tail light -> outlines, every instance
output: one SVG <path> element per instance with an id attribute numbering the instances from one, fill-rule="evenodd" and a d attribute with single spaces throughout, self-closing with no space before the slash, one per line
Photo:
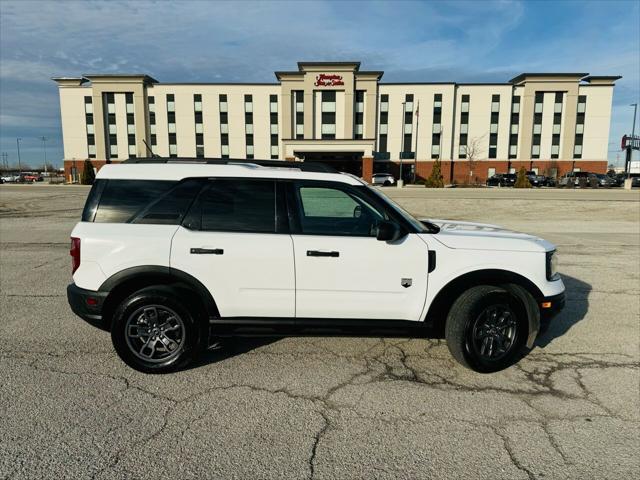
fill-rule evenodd
<path id="1" fill-rule="evenodd" d="M 79 268 L 80 264 L 80 238 L 75 237 L 71 237 L 70 252 L 72 259 L 72 275 Z"/>

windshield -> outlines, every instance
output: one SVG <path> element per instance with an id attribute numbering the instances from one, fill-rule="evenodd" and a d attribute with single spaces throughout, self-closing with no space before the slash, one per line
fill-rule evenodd
<path id="1" fill-rule="evenodd" d="M 384 194 L 376 189 L 366 187 L 382 200 L 389 206 L 398 214 L 401 216 L 414 227 L 417 231 L 422 233 L 426 233 L 430 231 L 425 225 L 410 214 L 394 201 Z"/>

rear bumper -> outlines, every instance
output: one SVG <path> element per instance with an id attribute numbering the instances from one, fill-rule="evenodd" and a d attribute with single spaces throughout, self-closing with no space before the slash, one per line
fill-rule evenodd
<path id="1" fill-rule="evenodd" d="M 540 314 L 541 322 L 548 322 L 554 317 L 564 308 L 566 300 L 565 299 L 565 292 L 552 296 L 543 298 L 539 305 L 540 309 Z"/>
<path id="2" fill-rule="evenodd" d="M 73 283 L 68 285 L 67 290 L 67 294 L 68 302 L 72 310 L 76 315 L 90 323 L 96 325 L 101 325 L 103 322 L 102 310 L 103 304 L 109 292 L 102 292 L 83 289 Z"/>

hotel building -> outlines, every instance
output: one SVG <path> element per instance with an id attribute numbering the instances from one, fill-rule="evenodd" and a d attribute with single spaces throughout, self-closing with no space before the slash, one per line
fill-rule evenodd
<path id="1" fill-rule="evenodd" d="M 389 172 L 399 175 L 400 163 L 405 180 L 428 178 L 435 160 L 440 159 L 445 182 L 480 182 L 495 173 L 513 172 L 521 167 L 550 175 L 560 175 L 571 170 L 605 172 L 613 90 L 617 76 L 592 76 L 585 73 L 524 73 L 504 83 L 415 82 L 409 83 L 384 83 L 382 71 L 361 71 L 359 62 L 299 62 L 297 71 L 275 71 L 276 83 L 162 83 L 145 74 L 89 74 L 78 77 L 54 78 L 59 87 L 66 177 L 77 181 L 86 158 L 96 167 L 128 158 L 155 156 L 183 158 L 279 159 L 285 161 L 321 161 L 369 180 L 374 172 Z"/>

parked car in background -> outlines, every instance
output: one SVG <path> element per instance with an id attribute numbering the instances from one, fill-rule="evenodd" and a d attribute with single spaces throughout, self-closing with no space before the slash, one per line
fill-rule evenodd
<path id="1" fill-rule="evenodd" d="M 510 174 L 508 173 L 504 174 L 500 173 L 496 173 L 486 181 L 486 186 L 493 186 L 510 187 L 514 186 L 517 178 L 516 174 Z"/>
<path id="2" fill-rule="evenodd" d="M 38 181 L 39 175 L 28 173 L 22 175 L 21 181 L 28 183 L 32 183 Z"/>
<path id="3" fill-rule="evenodd" d="M 14 183 L 19 181 L 21 176 L 17 173 L 9 173 L 2 176 L 3 181 L 7 183 Z"/>
<path id="4" fill-rule="evenodd" d="M 546 177 L 543 175 L 539 175 L 535 172 L 533 171 L 529 171 L 525 173 L 527 177 L 532 186 L 537 187 L 547 186 L 546 185 Z"/>
<path id="5" fill-rule="evenodd" d="M 560 183 L 561 186 L 568 186 L 572 184 L 577 187 L 580 183 L 580 179 L 584 179 L 588 186 L 589 177 L 590 177 L 592 173 L 584 171 L 585 172 L 579 171 L 581 172 L 568 172 L 561 178 Z"/>
<path id="6" fill-rule="evenodd" d="M 625 181 L 627 177 L 627 174 L 623 172 L 624 173 L 618 173 L 615 177 L 619 186 L 624 186 Z M 629 178 L 635 179 L 634 181 L 635 183 L 632 182 L 632 186 L 640 186 L 637 182 L 640 182 L 640 174 L 635 173 L 631 173 Z"/>
<path id="7" fill-rule="evenodd" d="M 393 175 L 389 173 L 375 173 L 372 177 L 372 185 L 379 185 L 386 186 L 395 185 L 396 181 Z"/>
<path id="8" fill-rule="evenodd" d="M 617 179 L 605 174 L 593 174 L 593 176 L 597 179 L 598 185 L 599 187 L 608 188 L 615 187 L 619 186 Z"/>
<path id="9" fill-rule="evenodd" d="M 555 177 L 553 177 L 547 176 L 545 180 L 546 184 L 546 186 L 551 187 L 556 187 L 558 182 L 557 178 Z"/>

